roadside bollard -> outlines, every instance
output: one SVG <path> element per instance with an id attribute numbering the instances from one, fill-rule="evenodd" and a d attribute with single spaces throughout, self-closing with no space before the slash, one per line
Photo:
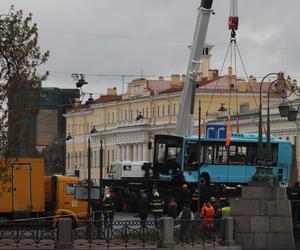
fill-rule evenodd
<path id="1" fill-rule="evenodd" d="M 220 243 L 221 245 L 226 246 L 235 246 L 236 244 L 234 240 L 233 241 L 234 222 L 232 217 L 225 217 L 223 223 L 224 223 L 222 233 L 222 237 Z"/>
<path id="2" fill-rule="evenodd" d="M 58 221 L 57 226 L 58 224 L 57 231 L 57 240 L 56 244 L 55 249 L 74 249 L 72 241 L 72 222 L 71 218 L 59 218 Z"/>
<path id="3" fill-rule="evenodd" d="M 160 237 L 161 239 L 159 243 L 159 247 L 164 248 L 171 248 L 175 245 L 174 236 L 174 219 L 170 217 L 161 217 L 160 220 Z"/>

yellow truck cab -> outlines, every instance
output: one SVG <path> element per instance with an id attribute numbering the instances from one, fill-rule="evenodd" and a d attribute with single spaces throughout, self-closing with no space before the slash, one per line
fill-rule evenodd
<path id="1" fill-rule="evenodd" d="M 78 223 L 81 219 L 82 220 L 86 219 L 87 215 L 87 201 L 79 201 L 75 199 L 75 186 L 81 184 L 80 178 L 69 176 L 55 175 L 53 176 L 45 176 L 45 199 L 46 211 L 48 211 L 55 216 L 55 221 L 59 217 L 63 216 L 67 216 L 73 218 L 71 219 Z"/>

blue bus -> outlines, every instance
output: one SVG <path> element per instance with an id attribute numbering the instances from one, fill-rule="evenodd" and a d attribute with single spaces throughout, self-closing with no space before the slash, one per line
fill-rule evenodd
<path id="1" fill-rule="evenodd" d="M 231 146 L 225 146 L 225 139 L 213 139 L 201 138 L 199 148 L 199 141 L 197 136 L 186 137 L 166 135 L 156 135 L 154 142 L 154 150 L 153 175 L 163 181 L 171 182 L 179 178 L 183 181 L 195 185 L 199 184 L 206 185 L 211 183 L 218 184 L 235 185 L 239 184 L 244 185 L 249 183 L 256 170 L 256 160 L 258 141 L 258 134 L 245 134 L 231 133 Z M 272 158 L 272 164 L 273 174 L 278 177 L 279 182 L 284 184 L 288 183 L 292 162 L 292 145 L 287 141 L 271 136 Z M 263 139 L 264 149 L 266 145 L 266 139 L 264 135 Z"/>

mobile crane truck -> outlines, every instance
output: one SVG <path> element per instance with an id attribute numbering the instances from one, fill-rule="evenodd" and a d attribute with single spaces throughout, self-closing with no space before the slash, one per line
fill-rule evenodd
<path id="1" fill-rule="evenodd" d="M 0 222 L 30 218 L 50 218 L 50 224 L 55 224 L 58 218 L 62 216 L 70 217 L 73 221 L 73 225 L 77 226 L 80 221 L 86 219 L 87 215 L 87 202 L 76 200 L 74 195 L 76 185 L 81 185 L 81 181 L 76 177 L 58 175 L 48 176 L 44 176 L 44 159 L 40 158 L 11 158 L 0 160 L 0 165 L 1 169 L 0 176 Z"/>

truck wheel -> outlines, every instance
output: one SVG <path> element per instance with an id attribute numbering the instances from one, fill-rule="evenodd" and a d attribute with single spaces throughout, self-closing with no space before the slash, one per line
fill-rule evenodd
<path id="1" fill-rule="evenodd" d="M 210 180 L 208 175 L 204 174 L 205 175 L 201 175 L 199 180 L 199 184 L 202 186 L 208 186 L 210 184 Z"/>

